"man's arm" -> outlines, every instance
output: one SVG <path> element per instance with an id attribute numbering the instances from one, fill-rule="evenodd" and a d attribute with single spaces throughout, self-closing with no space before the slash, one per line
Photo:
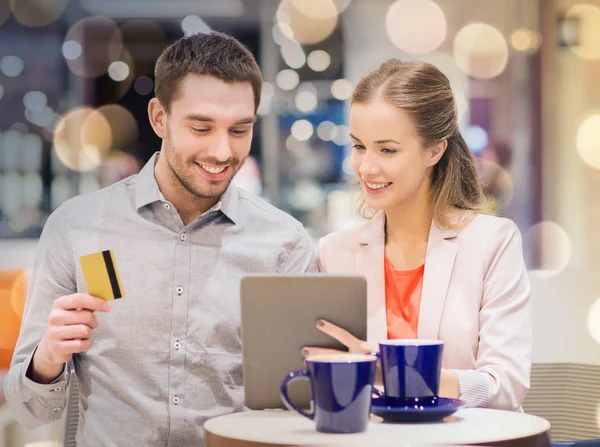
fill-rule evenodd
<path id="1" fill-rule="evenodd" d="M 28 429 L 59 419 L 66 404 L 66 391 L 68 384 L 68 369 L 66 365 L 40 368 L 39 374 L 32 374 L 32 362 L 36 349 L 46 330 L 49 315 L 55 300 L 61 296 L 73 294 L 76 290 L 75 268 L 71 251 L 65 208 L 63 205 L 53 213 L 47 221 L 39 241 L 36 259 L 30 280 L 27 299 L 22 321 L 20 334 L 13 357 L 12 364 L 5 381 L 5 393 L 7 401 L 17 420 Z M 36 359 L 36 363 L 40 363 L 44 364 L 43 359 Z M 49 383 L 38 383 L 32 378 Z"/>
<path id="2" fill-rule="evenodd" d="M 316 247 L 312 239 L 302 225 L 298 223 L 296 227 L 294 237 L 285 247 L 286 251 L 282 257 L 278 270 L 279 273 L 297 274 L 313 272 L 317 272 Z"/>

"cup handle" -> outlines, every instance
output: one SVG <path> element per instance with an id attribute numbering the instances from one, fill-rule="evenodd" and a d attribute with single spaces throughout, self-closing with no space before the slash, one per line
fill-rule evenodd
<path id="1" fill-rule="evenodd" d="M 385 396 L 384 392 L 374 387 L 373 385 L 372 394 L 377 396 L 379 398 L 384 398 Z M 380 363 L 381 360 L 381 356 L 379 352 L 371 352 L 369 355 L 375 356 Z"/>
<path id="2" fill-rule="evenodd" d="M 384 392 L 374 387 L 373 385 L 372 394 L 378 397 L 379 398 L 384 398 L 385 396 Z"/>
<path id="3" fill-rule="evenodd" d="M 284 404 L 290 411 L 294 411 L 299 414 L 311 420 L 314 420 L 314 404 L 313 406 L 313 410 L 310 414 L 301 410 L 293 404 L 289 398 L 288 391 L 288 385 L 293 382 L 299 380 L 307 380 L 310 384 L 311 378 L 310 373 L 306 369 L 289 373 L 284 379 L 282 383 L 280 388 L 282 400 Z M 311 399 L 314 401 L 314 398 Z"/>

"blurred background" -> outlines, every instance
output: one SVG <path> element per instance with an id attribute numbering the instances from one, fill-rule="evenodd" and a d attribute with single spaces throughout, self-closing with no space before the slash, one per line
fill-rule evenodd
<path id="1" fill-rule="evenodd" d="M 449 77 L 460 111 L 462 132 L 477 161 L 496 214 L 514 219 L 523 234 L 525 258 L 532 278 L 534 307 L 534 369 L 526 409 L 553 422 L 553 439 L 600 437 L 600 198 L 600 0 L 395 0 L 0 0 L 0 385 L 18 335 L 27 284 L 39 235 L 49 214 L 66 199 L 102 188 L 137 172 L 161 144 L 148 123 L 146 106 L 153 93 L 153 68 L 157 57 L 166 46 L 183 35 L 214 30 L 229 33 L 243 42 L 257 56 L 265 81 L 250 159 L 233 181 L 300 219 L 314 238 L 358 221 L 349 163 L 348 100 L 357 81 L 389 57 L 432 62 Z M 13 420 L 0 391 L 0 446 L 19 446 L 39 441 L 63 441 L 64 423 L 30 431 L 22 430 Z"/>

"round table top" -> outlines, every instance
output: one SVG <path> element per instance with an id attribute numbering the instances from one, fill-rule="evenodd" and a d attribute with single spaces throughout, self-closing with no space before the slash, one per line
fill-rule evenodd
<path id="1" fill-rule="evenodd" d="M 358 434 L 325 434 L 316 431 L 314 422 L 289 411 L 279 410 L 251 411 L 231 414 L 214 418 L 204 424 L 206 447 L 235 446 L 254 446 L 260 444 L 291 445 L 385 445 L 411 444 L 429 444 L 460 445 L 464 444 L 487 445 L 530 445 L 543 446 L 549 444 L 550 423 L 545 419 L 527 414 L 497 410 L 468 408 L 460 410 L 438 423 L 383 423 L 381 418 L 373 415 L 367 432 Z"/>

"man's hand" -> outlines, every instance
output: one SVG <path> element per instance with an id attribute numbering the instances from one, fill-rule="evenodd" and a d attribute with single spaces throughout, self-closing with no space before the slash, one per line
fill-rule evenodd
<path id="1" fill-rule="evenodd" d="M 58 298 L 53 305 L 48 320 L 47 328 L 34 354 L 28 376 L 37 383 L 50 383 L 61 374 L 65 364 L 70 360 L 73 354 L 87 351 L 91 346 L 92 331 L 99 325 L 94 312 L 110 312 L 110 305 L 103 300 L 86 294 L 79 293 Z"/>

